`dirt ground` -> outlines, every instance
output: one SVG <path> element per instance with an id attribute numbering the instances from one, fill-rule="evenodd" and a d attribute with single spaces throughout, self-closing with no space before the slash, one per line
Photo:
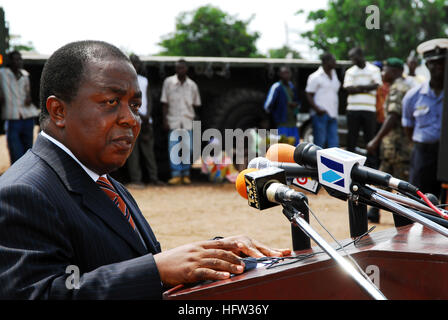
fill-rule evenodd
<path id="1" fill-rule="evenodd" d="M 191 186 L 167 186 L 159 187 L 149 186 L 144 189 L 129 189 L 135 198 L 141 210 L 153 229 L 164 250 L 172 248 L 190 242 L 208 239 L 218 236 L 226 236 L 244 234 L 260 241 L 272 247 L 283 248 L 292 248 L 290 228 L 290 224 L 283 215 L 279 206 L 262 211 L 249 207 L 246 200 L 240 197 L 236 191 L 234 185 L 229 183 L 223 184 L 199 183 L 194 181 Z M 350 237 L 347 203 L 329 196 L 322 188 L 318 195 L 306 193 L 311 208 L 321 222 L 339 241 Z M 9 158 L 6 146 L 5 135 L 0 135 L 0 173 L 4 172 L 9 166 Z M 375 224 L 376 228 L 374 232 L 394 227 L 392 213 L 384 212 L 381 217 L 380 224 Z M 331 238 L 318 224 L 314 218 L 310 215 L 310 224 L 326 241 L 333 242 Z"/>
<path id="2" fill-rule="evenodd" d="M 219 185 L 202 184 L 187 186 L 163 187 L 148 187 L 142 190 L 130 190 L 138 203 L 145 217 L 149 222 L 162 245 L 162 249 L 168 249 L 189 242 L 212 238 L 216 236 L 227 236 L 239 234 L 245 234 L 272 247 L 283 248 L 292 248 L 290 228 L 290 224 L 283 215 L 279 206 L 262 211 L 249 207 L 246 200 L 240 197 L 231 183 Z M 307 194 L 311 208 L 323 225 L 339 240 L 350 238 L 347 206 L 346 202 L 330 197 L 323 188 L 318 195 Z M 382 230 L 393 227 L 393 219 L 390 213 L 385 212 L 382 216 L 374 231 Z M 319 225 L 314 218 L 310 215 L 310 224 L 326 241 L 333 242 L 330 236 Z"/>

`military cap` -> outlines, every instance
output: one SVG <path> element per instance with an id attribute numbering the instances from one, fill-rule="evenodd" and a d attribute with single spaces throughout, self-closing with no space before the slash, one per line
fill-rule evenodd
<path id="1" fill-rule="evenodd" d="M 391 67 L 399 68 L 403 69 L 404 65 L 404 61 L 402 59 L 394 57 L 390 57 L 385 61 L 385 65 Z"/>
<path id="2" fill-rule="evenodd" d="M 426 61 L 433 60 L 441 59 L 445 57 L 448 49 L 448 38 L 439 38 L 437 39 L 433 39 L 422 43 L 417 47 L 417 51 Z"/>

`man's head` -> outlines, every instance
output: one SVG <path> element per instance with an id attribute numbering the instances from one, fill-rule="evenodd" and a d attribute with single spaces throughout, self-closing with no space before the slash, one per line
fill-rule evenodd
<path id="1" fill-rule="evenodd" d="M 397 78 L 401 77 L 403 73 L 404 63 L 401 59 L 393 57 L 387 59 L 384 66 L 384 81 L 389 83 L 393 83 Z"/>
<path id="2" fill-rule="evenodd" d="M 280 66 L 279 72 L 278 74 L 281 81 L 286 83 L 290 81 L 291 79 L 291 72 L 290 68 L 286 66 L 282 66 L 281 68 Z"/>
<path id="3" fill-rule="evenodd" d="M 431 85 L 434 85 L 438 87 L 442 87 L 444 82 L 445 62 L 446 56 L 448 49 L 448 39 L 444 38 L 434 39 L 421 43 L 417 48 L 417 52 L 422 55 L 425 61 L 431 76 Z"/>
<path id="4" fill-rule="evenodd" d="M 320 57 L 322 64 L 323 69 L 326 70 L 330 70 L 335 68 L 336 66 L 336 61 L 334 57 L 331 53 L 325 52 L 327 53 L 322 54 Z"/>
<path id="5" fill-rule="evenodd" d="M 23 68 L 23 62 L 21 54 L 19 51 L 18 51 L 15 50 L 9 53 L 8 52 L 7 59 L 8 63 L 7 63 L 9 68 L 15 71 L 20 69 Z"/>
<path id="6" fill-rule="evenodd" d="M 117 48 L 107 43 L 98 41 L 81 41 L 68 44 L 56 51 L 46 62 L 41 77 L 40 97 L 41 113 L 41 127 L 49 134 L 56 138 L 72 151 L 75 156 L 86 166 L 100 175 L 115 170 L 124 164 L 132 149 L 140 129 L 138 109 L 141 104 L 141 92 L 138 84 L 135 70 L 128 58 Z"/>
<path id="7" fill-rule="evenodd" d="M 182 59 L 181 59 L 176 62 L 175 67 L 176 73 L 179 78 L 180 79 L 184 79 L 186 76 L 188 70 L 188 66 L 186 60 Z"/>
<path id="8" fill-rule="evenodd" d="M 364 56 L 363 51 L 361 48 L 357 47 L 353 48 L 349 51 L 349 57 L 353 64 L 358 65 L 356 66 L 361 67 L 363 68 L 365 64 L 365 60 Z"/>
<path id="9" fill-rule="evenodd" d="M 420 65 L 420 61 L 414 50 L 412 50 L 410 54 L 407 58 L 406 63 L 409 69 L 409 74 L 411 75 L 415 75 L 415 71 L 418 66 Z"/>

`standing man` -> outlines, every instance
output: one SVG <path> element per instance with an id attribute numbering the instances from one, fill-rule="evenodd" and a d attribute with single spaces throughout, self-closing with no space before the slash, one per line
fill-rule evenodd
<path id="1" fill-rule="evenodd" d="M 131 182 L 127 187 L 140 188 L 145 187 L 142 180 L 143 174 L 143 170 L 147 171 L 149 175 L 149 184 L 160 185 L 164 184 L 158 179 L 158 170 L 154 150 L 154 135 L 151 112 L 150 88 L 144 67 L 139 57 L 135 54 L 131 54 L 130 59 L 133 65 L 136 70 L 139 86 L 143 94 L 142 97 L 142 104 L 139 109 L 139 113 L 141 121 L 141 129 L 133 150 L 128 159 L 128 170 Z"/>
<path id="2" fill-rule="evenodd" d="M 311 115 L 313 129 L 314 143 L 323 148 L 339 147 L 338 128 L 338 109 L 339 103 L 338 92 L 341 84 L 337 76 L 335 69 L 336 65 L 336 61 L 331 53 L 324 53 L 321 57 L 322 65 L 313 73 L 308 77 L 306 91 L 307 98 L 312 108 L 310 111 Z"/>
<path id="3" fill-rule="evenodd" d="M 2 119 L 6 120 L 5 123 L 5 129 L 11 164 L 20 158 L 26 151 L 32 147 L 33 141 L 34 118 L 39 115 L 39 110 L 32 103 L 31 96 L 29 75 L 27 71 L 23 69 L 23 61 L 20 52 L 13 51 L 7 55 L 8 61 L 6 68 L 0 68 L 0 102 Z"/>
<path id="4" fill-rule="evenodd" d="M 271 86 L 264 104 L 264 108 L 266 112 L 271 114 L 274 125 L 278 130 L 278 134 L 288 137 L 294 137 L 296 146 L 300 141 L 299 132 L 296 123 L 297 122 L 296 115 L 299 110 L 299 100 L 296 88 L 291 80 L 291 72 L 289 68 L 284 66 L 279 69 L 279 76 L 280 80 Z"/>
<path id="5" fill-rule="evenodd" d="M 53 53 L 47 61 L 42 72 L 40 91 L 41 114 L 40 121 L 42 130 L 32 148 L 0 177 L 0 299 L 161 299 L 164 289 L 180 284 L 204 280 L 229 279 L 232 273 L 241 274 L 245 267 L 239 257 L 243 254 L 255 257 L 289 255 L 291 250 L 273 250 L 244 236 L 229 237 L 218 240 L 202 241 L 163 251 L 152 230 L 131 194 L 108 174 L 123 165 L 130 154 L 140 130 L 139 109 L 142 102 L 142 93 L 139 86 L 136 72 L 127 56 L 114 46 L 100 41 L 80 41 L 67 44 Z"/>
<path id="6" fill-rule="evenodd" d="M 349 51 L 349 56 L 354 65 L 347 70 L 345 74 L 343 87 L 348 91 L 347 106 L 347 124 L 348 128 L 347 143 L 347 150 L 355 153 L 360 130 L 363 130 L 364 140 L 366 144 L 374 137 L 376 130 L 376 98 L 378 86 L 382 84 L 381 73 L 379 68 L 370 63 L 365 61 L 364 55 L 361 48 L 354 48 Z M 375 165 L 375 158 L 368 154 L 366 165 L 369 166 Z"/>
<path id="7" fill-rule="evenodd" d="M 405 133 L 401 125 L 402 109 L 402 100 L 407 91 L 411 88 L 403 77 L 403 72 L 404 62 L 398 58 L 388 58 L 384 68 L 384 81 L 390 84 L 389 93 L 386 99 L 384 111 L 385 111 L 385 120 L 376 135 L 367 145 L 368 152 L 374 154 L 380 149 L 380 156 L 381 162 L 379 170 L 389 173 L 394 177 L 405 181 L 409 181 L 409 163 L 412 146 L 404 139 Z M 371 208 L 368 212 L 368 217 L 371 222 L 378 223 L 380 217 L 378 208 Z M 394 215 L 395 220 L 400 219 L 399 216 Z"/>
<path id="8" fill-rule="evenodd" d="M 423 84 L 426 80 L 424 76 L 416 74 L 416 70 L 419 65 L 420 65 L 420 61 L 418 57 L 415 53 L 415 50 L 412 50 L 410 54 L 407 59 L 406 63 L 408 67 L 408 73 L 405 77 L 405 79 L 411 87 L 412 87 Z"/>
<path id="9" fill-rule="evenodd" d="M 185 60 L 181 59 L 175 63 L 176 74 L 165 79 L 162 89 L 161 101 L 163 106 L 164 129 L 169 131 L 169 153 L 171 172 L 172 177 L 168 182 L 170 185 L 191 184 L 190 174 L 193 136 L 192 134 L 193 122 L 195 115 L 195 108 L 200 107 L 201 103 L 200 95 L 196 83 L 187 76 L 188 66 Z M 182 152 L 187 151 L 187 155 L 182 155 L 181 160 L 178 155 L 175 146 L 182 142 Z"/>
<path id="10" fill-rule="evenodd" d="M 441 185 L 437 178 L 438 156 L 439 143 L 440 137 L 444 94 L 443 90 L 444 84 L 445 58 L 448 46 L 448 39 L 433 39 L 420 44 L 417 48 L 417 52 L 422 55 L 430 74 L 430 80 L 408 91 L 403 100 L 403 111 L 402 124 L 405 129 L 407 135 L 414 143 L 411 159 L 410 168 L 410 183 L 418 187 L 424 193 L 431 193 L 440 198 Z"/>

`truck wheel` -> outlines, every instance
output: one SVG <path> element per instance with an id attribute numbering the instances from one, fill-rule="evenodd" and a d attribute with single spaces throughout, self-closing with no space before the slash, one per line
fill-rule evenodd
<path id="1" fill-rule="evenodd" d="M 259 91 L 242 89 L 244 90 L 238 90 L 231 92 L 224 97 L 219 99 L 216 106 L 215 127 L 222 131 L 225 129 L 234 129 L 239 128 L 243 130 L 250 128 L 258 128 L 263 121 L 269 120 L 268 116 L 263 109 L 263 105 L 266 95 L 265 93 Z"/>

